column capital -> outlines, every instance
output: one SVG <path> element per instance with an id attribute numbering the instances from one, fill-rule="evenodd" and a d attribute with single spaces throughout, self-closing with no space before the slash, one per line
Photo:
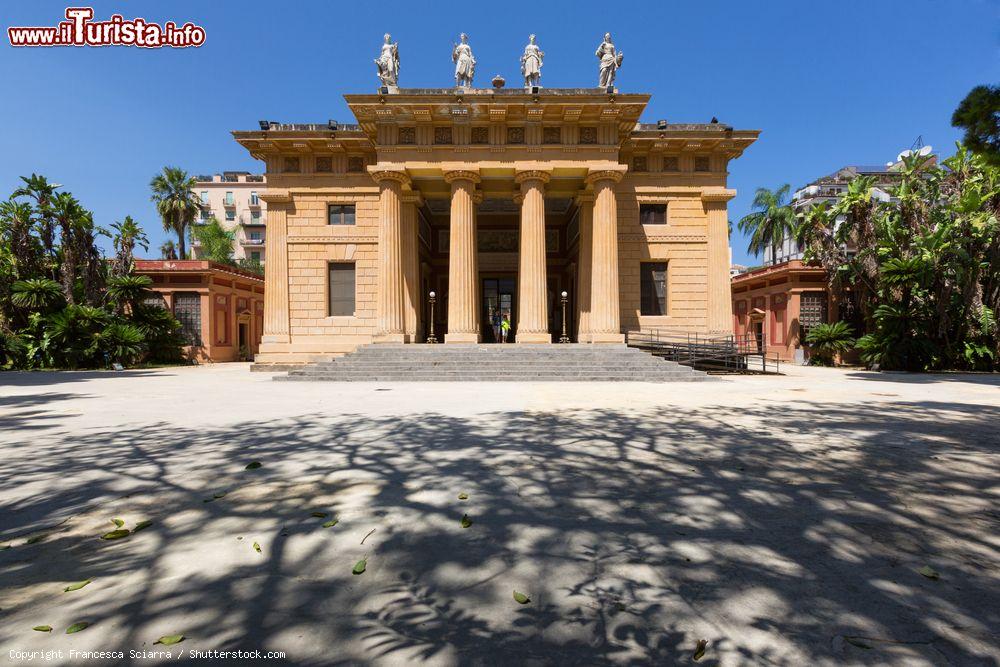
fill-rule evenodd
<path id="1" fill-rule="evenodd" d="M 598 181 L 609 180 L 616 184 L 621 181 L 627 169 L 623 164 L 619 167 L 598 169 L 591 169 L 586 177 L 585 182 L 589 185 L 594 186 Z"/>
<path id="2" fill-rule="evenodd" d="M 701 198 L 703 202 L 727 202 L 735 197 L 737 193 L 734 189 L 716 188 L 708 190 L 703 190 L 701 193 Z"/>
<path id="3" fill-rule="evenodd" d="M 476 184 L 481 182 L 480 174 L 475 171 L 467 169 L 444 170 L 444 180 L 450 184 L 456 181 L 464 180 Z"/>
<path id="4" fill-rule="evenodd" d="M 390 181 L 394 181 L 404 185 L 410 184 L 410 179 L 404 168 L 398 167 L 390 167 L 375 164 L 367 167 L 368 172 L 376 182 Z"/>
<path id="5" fill-rule="evenodd" d="M 419 191 L 411 190 L 404 190 L 401 194 L 401 201 L 404 203 L 417 205 L 418 207 L 423 205 L 424 199 L 422 195 Z"/>
<path id="6" fill-rule="evenodd" d="M 275 191 L 272 190 L 260 193 L 258 198 L 271 206 L 285 204 L 292 202 L 292 198 L 288 191 L 281 190 Z"/>
<path id="7" fill-rule="evenodd" d="M 546 170 L 536 169 L 526 169 L 517 171 L 515 175 L 515 182 L 519 185 L 531 180 L 537 180 L 547 184 L 551 178 L 551 172 Z"/>

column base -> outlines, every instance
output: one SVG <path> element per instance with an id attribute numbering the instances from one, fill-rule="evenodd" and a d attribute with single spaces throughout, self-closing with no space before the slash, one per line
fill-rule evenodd
<path id="1" fill-rule="evenodd" d="M 404 343 L 409 342 L 407 334 L 401 333 L 382 333 L 384 334 L 379 334 L 374 337 L 373 342 L 377 344 L 380 343 Z"/>
<path id="2" fill-rule="evenodd" d="M 516 332 L 516 344 L 548 344 L 552 343 L 552 338 L 551 334 L 542 332 L 541 333 L 533 332 Z"/>
<path id="3" fill-rule="evenodd" d="M 458 332 L 454 333 L 445 333 L 444 340 L 445 344 L 462 343 L 468 344 L 470 343 L 474 344 L 480 342 L 479 334 L 475 333 L 465 333 Z"/>
<path id="4" fill-rule="evenodd" d="M 589 342 L 597 344 L 624 344 L 625 340 L 624 334 L 618 333 L 592 333 L 588 335 Z"/>

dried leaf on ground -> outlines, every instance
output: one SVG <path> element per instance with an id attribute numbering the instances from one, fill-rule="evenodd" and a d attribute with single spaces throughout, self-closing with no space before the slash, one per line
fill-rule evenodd
<path id="1" fill-rule="evenodd" d="M 692 657 L 693 661 L 698 661 L 704 656 L 707 649 L 708 642 L 707 639 L 699 639 Z"/>
<path id="2" fill-rule="evenodd" d="M 329 528 L 335 526 L 340 521 L 337 519 L 332 519 L 328 521 L 327 521 L 322 524 L 322 527 L 327 528 Z"/>
<path id="3" fill-rule="evenodd" d="M 940 578 L 940 574 L 935 570 L 927 565 L 925 565 L 919 569 L 918 572 L 925 577 L 931 579 L 936 580 Z"/>
<path id="4" fill-rule="evenodd" d="M 251 462 L 245 466 L 245 470 L 253 470 L 258 469 L 263 465 L 258 461 L 253 461 Z"/>
<path id="5" fill-rule="evenodd" d="M 467 528 L 471 526 L 473 522 L 472 521 L 468 516 L 466 513 L 462 518 L 461 520 L 461 524 L 462 528 Z"/>
<path id="6" fill-rule="evenodd" d="M 256 542 L 253 542 L 252 547 L 257 553 L 262 553 L 262 550 L 258 542 L 254 541 Z"/>
<path id="7" fill-rule="evenodd" d="M 33 627 L 34 632 L 35 631 L 44 632 L 51 632 L 52 630 L 52 626 L 48 625 L 40 625 L 38 626 Z"/>

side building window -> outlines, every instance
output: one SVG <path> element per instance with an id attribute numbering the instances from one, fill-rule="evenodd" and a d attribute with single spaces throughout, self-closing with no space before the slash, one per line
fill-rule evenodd
<path id="1" fill-rule="evenodd" d="M 328 206 L 328 223 L 331 225 L 355 225 L 355 205 L 334 205 L 332 204 Z"/>
<path id="2" fill-rule="evenodd" d="M 640 224 L 647 225 L 662 225 L 667 224 L 667 204 L 640 204 Z"/>
<path id="3" fill-rule="evenodd" d="M 353 316 L 355 312 L 355 280 L 356 268 L 354 263 L 329 263 L 329 316 Z"/>
<path id="4" fill-rule="evenodd" d="M 641 316 L 662 316 L 667 314 L 667 262 L 655 262 L 653 263 L 641 263 L 640 268 L 641 296 Z"/>
<path id="5" fill-rule="evenodd" d="M 810 328 L 827 323 L 828 315 L 828 306 L 827 293 L 822 291 L 810 291 L 801 293 L 799 322 L 800 332 L 800 342 L 804 342 Z"/>
<path id="6" fill-rule="evenodd" d="M 173 299 L 174 314 L 181 326 L 181 333 L 189 345 L 202 346 L 201 331 L 201 295 L 196 292 L 174 292 Z"/>

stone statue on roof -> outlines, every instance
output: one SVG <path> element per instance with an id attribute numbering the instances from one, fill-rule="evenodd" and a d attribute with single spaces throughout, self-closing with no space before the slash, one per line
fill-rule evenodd
<path id="1" fill-rule="evenodd" d="M 541 68 L 543 64 L 544 54 L 536 44 L 536 36 L 532 33 L 529 37 L 529 44 L 525 47 L 524 52 L 521 58 L 521 70 L 525 80 L 525 86 L 526 88 L 540 85 Z"/>
<path id="2" fill-rule="evenodd" d="M 455 74 L 456 86 L 461 87 L 472 87 L 476 61 L 473 55 L 471 48 L 468 43 L 468 36 L 463 32 L 460 37 L 460 43 L 454 45 L 452 58 L 456 65 Z"/>
<path id="3" fill-rule="evenodd" d="M 595 55 L 600 59 L 599 72 L 599 87 L 606 88 L 613 86 L 617 71 L 621 66 L 623 59 L 623 53 L 617 51 L 612 41 L 610 33 L 605 33 L 603 41 L 598 48 Z"/>
<path id="4" fill-rule="evenodd" d="M 399 62 L 398 43 L 392 43 L 390 34 L 386 33 L 384 36 L 384 43 L 379 57 L 374 61 L 377 67 L 377 74 L 381 82 L 385 86 L 398 86 Z"/>

